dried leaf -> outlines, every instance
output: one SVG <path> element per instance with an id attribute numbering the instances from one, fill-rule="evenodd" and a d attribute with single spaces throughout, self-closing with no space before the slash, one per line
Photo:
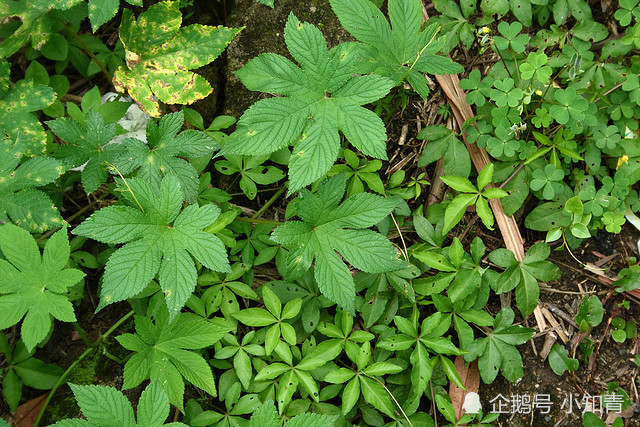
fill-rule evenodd
<path id="1" fill-rule="evenodd" d="M 454 361 L 454 365 L 466 389 L 462 389 L 452 382 L 449 383 L 449 395 L 455 410 L 456 420 L 460 419 L 463 414 L 463 406 L 467 394 L 472 392 L 476 393 L 478 390 L 480 382 L 480 376 L 477 364 L 477 360 L 470 364 L 466 364 L 462 356 L 457 356 Z"/>

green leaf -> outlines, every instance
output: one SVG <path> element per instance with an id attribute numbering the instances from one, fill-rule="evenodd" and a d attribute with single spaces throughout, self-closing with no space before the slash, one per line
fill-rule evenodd
<path id="1" fill-rule="evenodd" d="M 133 410 L 130 403 L 124 395 L 115 388 L 107 386 L 89 385 L 83 386 L 81 385 L 69 384 L 84 415 L 91 423 L 98 425 L 127 425 L 131 426 L 136 425 Z"/>
<path id="2" fill-rule="evenodd" d="M 233 316 L 240 321 L 248 326 L 257 327 L 267 326 L 277 322 L 277 320 L 272 314 L 265 310 L 260 308 L 248 308 L 250 309 L 245 309 L 233 314 Z"/>
<path id="3" fill-rule="evenodd" d="M 127 138 L 123 142 L 126 153 L 119 156 L 114 163 L 120 173 L 129 173 L 137 169 L 137 176 L 148 181 L 153 185 L 158 185 L 163 177 L 170 174 L 175 174 L 178 180 L 187 203 L 195 203 L 197 198 L 199 185 L 197 172 L 191 164 L 181 157 L 197 157 L 211 155 L 213 151 L 218 148 L 217 143 L 203 132 L 192 130 L 186 130 L 178 134 L 184 120 L 184 116 L 182 112 L 164 115 L 157 125 L 151 121 L 147 122 L 147 138 L 148 144 L 137 139 Z"/>
<path id="4" fill-rule="evenodd" d="M 150 319 L 140 316 L 135 316 L 136 334 L 123 334 L 116 338 L 124 347 L 135 350 L 134 355 L 125 363 L 124 382 L 123 388 L 134 388 L 146 379 L 159 382 L 172 404 L 181 408 L 184 391 L 184 379 L 213 396 L 216 394 L 214 381 L 210 366 L 200 354 L 189 350 L 195 350 L 211 346 L 232 329 L 223 322 L 214 322 L 201 319 L 194 320 L 186 314 L 180 314 L 169 324 L 169 314 L 163 306 L 156 315 L 155 324 Z M 135 346 L 130 345 L 135 342 Z"/>
<path id="5" fill-rule="evenodd" d="M 107 22 L 115 16 L 119 9 L 120 4 L 120 0 L 89 0 L 88 4 L 89 18 L 94 33 L 100 26 L 101 26 Z"/>
<path id="6" fill-rule="evenodd" d="M 249 421 L 249 427 L 279 427 L 280 425 L 277 411 L 275 406 L 272 400 L 267 400 L 254 412 Z"/>
<path id="7" fill-rule="evenodd" d="M 14 370 L 9 370 L 5 375 L 2 381 L 2 388 L 4 397 L 11 410 L 16 410 L 20 402 L 22 395 L 22 383 L 17 375 Z"/>
<path id="8" fill-rule="evenodd" d="M 438 25 L 431 25 L 421 31 L 421 3 L 417 0 L 390 0 L 388 4 L 390 26 L 381 11 L 369 0 L 332 0 L 331 5 L 343 27 L 361 42 L 359 52 L 363 57 L 358 66 L 358 71 L 365 74 L 375 71 L 376 74 L 390 78 L 397 85 L 407 78 L 417 92 L 425 99 L 429 92 L 428 85 L 417 83 L 425 80 L 421 73 L 441 74 L 462 72 L 461 66 L 442 56 L 436 55 L 443 45 L 436 39 Z"/>
<path id="9" fill-rule="evenodd" d="M 154 190 L 153 186 L 139 178 L 132 178 L 120 185 L 126 190 L 125 197 L 141 210 L 141 214 L 134 208 L 115 207 L 97 211 L 74 230 L 76 234 L 104 242 L 128 242 L 113 253 L 107 262 L 101 294 L 100 309 L 109 304 L 135 296 L 142 291 L 157 274 L 172 318 L 177 314 L 191 294 L 196 284 L 196 272 L 192 257 L 210 269 L 225 272 L 230 271 L 226 252 L 219 238 L 200 230 L 215 221 L 219 214 L 219 209 L 209 205 L 198 208 L 188 208 L 181 212 L 182 196 L 178 180 L 173 174 L 162 179 L 159 191 Z"/>
<path id="10" fill-rule="evenodd" d="M 4 315 L 0 322 L 0 328 L 4 329 L 14 325 L 24 317 L 21 329 L 21 336 L 29 352 L 47 336 L 53 325 L 52 317 L 65 322 L 76 322 L 73 306 L 66 297 L 67 289 L 81 280 L 85 275 L 81 270 L 64 268 L 69 258 L 70 252 L 66 229 L 62 229 L 54 234 L 46 243 L 44 253 L 42 257 L 35 241 L 27 231 L 9 223 L 0 227 L 0 248 L 6 259 L 0 261 L 0 308 Z"/>
<path id="11" fill-rule="evenodd" d="M 368 377 L 362 376 L 361 375 L 360 380 L 362 394 L 365 400 L 377 409 L 389 416 L 393 418 L 395 407 L 388 393 L 382 385 L 377 381 Z"/>
<path id="12" fill-rule="evenodd" d="M 355 267 L 366 272 L 377 273 L 392 271 L 403 268 L 403 264 L 398 260 L 392 245 L 385 237 L 370 230 L 360 230 L 378 222 L 388 215 L 395 206 L 395 202 L 373 194 L 359 193 L 339 204 L 346 185 L 345 175 L 339 174 L 321 183 L 316 194 L 304 189 L 297 201 L 298 214 L 303 221 L 290 221 L 274 230 L 270 237 L 276 242 L 294 247 L 289 253 L 287 262 L 294 266 L 309 263 L 315 255 L 315 278 L 322 293 L 333 302 L 353 313 L 355 309 L 355 284 L 349 270 L 336 251 Z"/>
<path id="13" fill-rule="evenodd" d="M 27 386 L 41 390 L 49 390 L 53 388 L 64 372 L 58 365 L 47 364 L 40 360 L 32 357 L 31 357 L 13 366 L 13 368 L 23 384 Z"/>
<path id="14" fill-rule="evenodd" d="M 169 415 L 170 407 L 167 396 L 163 389 L 161 384 L 157 382 L 151 382 L 142 393 L 138 402 L 137 411 L 138 425 L 141 426 L 150 426 L 148 427 L 163 425 Z"/>
<path id="15" fill-rule="evenodd" d="M 187 70 L 199 68 L 213 61 L 242 29 L 206 26 L 195 24 L 181 28 L 182 16 L 177 2 L 165 1 L 151 6 L 136 19 L 130 10 L 124 9 L 120 29 L 121 40 L 125 48 L 127 63 L 126 67 L 121 66 L 115 71 L 113 81 L 117 90 L 123 92 L 127 90 L 143 111 L 152 116 L 159 117 L 160 113 L 158 101 L 171 104 L 189 104 L 205 97 L 212 92 L 212 88 L 204 78 Z"/>
<path id="16" fill-rule="evenodd" d="M 81 0 L 43 0 L 27 3 L 21 1 L 9 0 L 2 4 L 0 11 L 2 15 L 8 18 L 14 17 L 19 19 L 23 23 L 12 34 L 0 43 L 0 58 L 9 57 L 20 49 L 31 37 L 31 46 L 38 51 L 54 32 L 52 26 L 53 21 L 48 13 L 49 11 L 54 10 L 64 11 L 81 2 Z"/>
<path id="17" fill-rule="evenodd" d="M 289 162 L 289 193 L 293 192 L 323 177 L 335 162 L 340 146 L 339 131 L 343 132 L 349 142 L 364 153 L 382 159 L 386 159 L 386 132 L 381 119 L 361 105 L 374 101 L 386 95 L 393 84 L 389 79 L 377 76 L 353 76 L 355 56 L 346 45 L 339 45 L 329 51 L 322 33 L 312 25 L 301 22 L 291 13 L 285 28 L 285 41 L 290 52 L 301 68 L 285 58 L 274 54 L 263 54 L 251 60 L 236 74 L 248 88 L 287 96 L 278 98 L 270 98 L 258 101 L 240 117 L 237 129 L 227 140 L 223 149 L 223 154 L 269 154 L 289 145 L 294 146 Z"/>
<path id="18" fill-rule="evenodd" d="M 360 396 L 361 386 L 362 377 L 355 377 L 347 384 L 343 390 L 342 395 L 342 414 L 345 415 L 353 408 L 358 401 Z"/>
<path id="19" fill-rule="evenodd" d="M 31 158 L 19 166 L 24 150 L 22 144 L 11 144 L 8 139 L 0 141 L 0 221 L 11 221 L 20 226 L 33 232 L 43 232 L 50 228 L 56 228 L 65 224 L 58 211 L 47 194 L 34 188 L 48 184 L 60 176 L 63 171 L 62 165 L 53 159 L 42 157 Z"/>
<path id="20" fill-rule="evenodd" d="M 555 343 L 552 348 L 549 354 L 549 365 L 557 375 L 561 375 L 567 370 L 572 371 L 576 371 L 579 366 L 579 361 L 568 357 L 568 350 L 561 346 L 557 343 Z"/>
<path id="21" fill-rule="evenodd" d="M 474 194 L 462 193 L 455 197 L 447 206 L 445 213 L 445 219 L 442 232 L 444 234 L 448 233 L 462 218 L 467 208 L 475 203 L 479 196 L 478 194 Z"/>

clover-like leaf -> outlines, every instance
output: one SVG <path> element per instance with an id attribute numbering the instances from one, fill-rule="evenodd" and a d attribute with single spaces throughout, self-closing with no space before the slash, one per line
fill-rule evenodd
<path id="1" fill-rule="evenodd" d="M 164 1 L 151 6 L 136 19 L 130 10 L 124 9 L 120 29 L 120 38 L 126 50 L 127 66 L 118 68 L 115 73 L 113 82 L 117 90 L 121 92 L 127 90 L 143 111 L 151 116 L 159 117 L 160 113 L 158 101 L 170 104 L 190 104 L 209 95 L 213 89 L 203 77 L 188 70 L 199 68 L 213 61 L 242 29 L 206 26 L 195 24 L 181 28 L 182 16 L 177 1 Z"/>
<path id="2" fill-rule="evenodd" d="M 336 251 L 342 255 L 344 259 L 356 268 L 369 273 L 380 273 L 401 269 L 405 265 L 398 260 L 394 249 L 389 240 L 374 231 L 364 229 L 374 225 L 383 219 L 394 209 L 396 202 L 370 193 L 359 193 L 339 203 L 345 191 L 346 182 L 344 174 L 339 174 L 321 183 L 318 192 L 314 194 L 307 190 L 302 191 L 297 201 L 298 215 L 303 221 L 288 221 L 274 230 L 271 237 L 275 242 L 291 247 L 287 260 L 287 265 L 292 276 L 299 276 L 308 270 L 315 256 L 315 267 L 314 274 L 320 290 L 329 299 L 354 314 L 355 309 L 355 286 L 353 278 L 347 267 Z"/>
<path id="3" fill-rule="evenodd" d="M 23 152 L 23 144 L 13 144 L 6 139 L 0 142 L 0 221 L 11 221 L 20 226 L 33 232 L 43 232 L 50 228 L 60 227 L 65 222 L 47 194 L 34 188 L 50 183 L 60 176 L 63 171 L 62 165 L 54 159 L 43 157 L 37 157 L 30 159 L 19 165 Z"/>
<path id="4" fill-rule="evenodd" d="M 429 93 L 429 88 L 423 73 L 438 74 L 458 73 L 463 71 L 463 67 L 444 56 L 436 54 L 443 48 L 445 40 L 436 38 L 440 27 L 435 23 L 421 30 L 421 22 L 422 6 L 419 0 L 389 0 L 388 5 L 390 25 L 379 9 L 369 0 L 331 0 L 331 6 L 345 29 L 361 42 L 360 53 L 363 58 L 358 66 L 361 73 L 374 73 L 391 78 L 397 86 L 406 79 L 416 92 L 426 100 Z"/>
<path id="5" fill-rule="evenodd" d="M 127 243 L 112 254 L 106 265 L 98 310 L 109 304 L 135 296 L 143 290 L 157 275 L 172 319 L 176 316 L 195 288 L 197 276 L 194 258 L 209 269 L 224 272 L 230 271 L 227 253 L 219 238 L 202 230 L 214 222 L 220 214 L 220 208 L 211 204 L 199 207 L 192 205 L 182 210 L 183 197 L 179 182 L 175 175 L 168 175 L 162 180 L 159 191 L 146 181 L 136 177 L 119 184 L 126 199 L 139 209 L 127 206 L 110 206 L 97 211 L 76 228 L 73 233 L 106 243 Z"/>
<path id="6" fill-rule="evenodd" d="M 550 113 L 559 124 L 567 124 L 571 118 L 577 121 L 582 121 L 585 117 L 585 113 L 589 107 L 589 102 L 582 96 L 576 93 L 575 88 L 569 87 L 564 90 L 561 89 L 555 92 L 555 99 L 559 104 L 550 105 Z"/>
<path id="7" fill-rule="evenodd" d="M 519 68 L 521 73 L 521 77 L 525 79 L 530 79 L 535 76 L 541 83 L 546 84 L 552 74 L 552 70 L 550 66 L 546 65 L 548 58 L 546 54 L 542 53 L 530 52 L 526 62 L 521 64 Z"/>
<path id="8" fill-rule="evenodd" d="M 0 258 L 0 329 L 11 327 L 24 318 L 21 329 L 21 336 L 29 352 L 47 336 L 53 325 L 53 318 L 66 322 L 76 322 L 73 306 L 65 295 L 67 288 L 74 285 L 86 275 L 78 269 L 64 269 L 70 254 L 70 250 L 66 228 L 60 230 L 51 236 L 45 246 L 42 256 L 36 242 L 28 232 L 12 224 L 0 225 L 0 248 L 6 260 Z"/>
<path id="9" fill-rule="evenodd" d="M 343 133 L 348 141 L 364 154 L 381 159 L 386 159 L 386 131 L 383 122 L 375 113 L 361 106 L 384 97 L 394 84 L 391 80 L 377 75 L 353 76 L 355 56 L 351 45 L 341 44 L 328 51 L 326 41 L 319 29 L 309 23 L 302 23 L 290 13 L 285 30 L 285 40 L 291 54 L 301 66 L 301 69 L 284 57 L 270 53 L 264 53 L 251 60 L 236 73 L 247 88 L 286 96 L 263 99 L 252 105 L 239 120 L 237 129 L 227 140 L 222 150 L 224 154 L 262 155 L 269 154 L 289 145 L 295 145 L 289 161 L 289 193 L 295 191 L 323 177 L 330 169 L 337 157 L 340 147 L 339 130 Z"/>

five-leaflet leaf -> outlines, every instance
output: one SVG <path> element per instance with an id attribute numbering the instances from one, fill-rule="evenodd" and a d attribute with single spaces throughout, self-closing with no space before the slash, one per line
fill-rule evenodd
<path id="1" fill-rule="evenodd" d="M 301 192 L 297 202 L 297 212 L 302 221 L 288 221 L 274 230 L 271 237 L 275 242 L 292 247 L 287 259 L 287 267 L 294 278 L 300 277 L 310 266 L 315 256 L 315 278 L 322 293 L 328 298 L 351 313 L 355 313 L 355 285 L 351 273 L 337 252 L 348 262 L 356 268 L 369 273 L 380 273 L 402 269 L 406 265 L 397 260 L 397 255 L 390 241 L 380 234 L 366 228 L 373 226 L 383 219 L 395 208 L 396 202 L 370 193 L 359 193 L 340 203 L 345 191 L 346 183 L 344 174 L 339 174 L 322 182 L 315 194 L 306 189 Z"/>
<path id="2" fill-rule="evenodd" d="M 0 248 L 5 258 L 0 260 L 0 329 L 11 327 L 24 318 L 21 329 L 21 336 L 25 345 L 29 351 L 46 338 L 53 325 L 52 317 L 65 322 L 75 322 L 76 318 L 72 304 L 65 295 L 67 289 L 81 280 L 85 275 L 81 270 L 64 268 L 69 259 L 70 251 L 66 228 L 61 229 L 50 237 L 45 246 L 42 256 L 35 240 L 27 231 L 9 223 L 0 227 Z"/>
<path id="3" fill-rule="evenodd" d="M 230 271 L 227 253 L 219 238 L 202 230 L 213 223 L 221 213 L 217 206 L 210 204 L 199 207 L 191 205 L 182 210 L 183 198 L 179 180 L 172 174 L 162 180 L 159 191 L 146 181 L 138 177 L 119 182 L 125 199 L 134 207 L 117 205 L 100 209 L 74 229 L 74 233 L 105 243 L 113 244 L 127 243 L 112 254 L 107 263 L 104 275 L 99 310 L 112 303 L 130 298 L 141 292 L 157 275 L 172 319 L 176 316 L 196 287 L 197 274 L 194 258 L 209 269 L 224 272 Z"/>
<path id="4" fill-rule="evenodd" d="M 364 154 L 381 159 L 387 159 L 386 148 L 386 130 L 382 121 L 376 114 L 361 106 L 384 97 L 394 84 L 390 79 L 376 75 L 353 76 L 356 58 L 351 49 L 352 45 L 342 44 L 329 50 L 324 37 L 318 28 L 310 24 L 301 22 L 291 13 L 285 28 L 285 40 L 289 51 L 299 64 L 301 68 L 282 56 L 270 53 L 264 53 L 251 60 L 236 73 L 247 89 L 286 96 L 263 99 L 252 105 L 239 120 L 237 129 L 227 140 L 222 150 L 224 154 L 262 155 L 269 154 L 289 145 L 295 145 L 289 161 L 289 193 L 293 192 L 322 178 L 330 169 L 337 158 L 340 147 L 339 130 L 343 133 L 348 141 Z"/>

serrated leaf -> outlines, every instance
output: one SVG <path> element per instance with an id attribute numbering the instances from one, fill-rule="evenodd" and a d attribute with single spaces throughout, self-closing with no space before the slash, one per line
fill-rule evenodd
<path id="1" fill-rule="evenodd" d="M 84 277 L 84 273 L 76 269 L 63 269 L 69 258 L 70 252 L 66 228 L 57 232 L 45 243 L 45 255 L 41 258 L 36 242 L 27 231 L 9 223 L 0 227 L 0 248 L 7 260 L 0 260 L 0 308 L 4 315 L 0 322 L 0 328 L 4 329 L 14 325 L 24 316 L 21 335 L 26 347 L 30 351 L 47 336 L 53 324 L 52 317 L 64 322 L 72 322 L 76 321 L 73 307 L 65 295 L 68 288 L 74 285 Z"/>
<path id="2" fill-rule="evenodd" d="M 83 413 L 87 420 L 96 425 L 127 425 L 132 426 L 136 424 L 133 411 L 131 404 L 125 396 L 115 388 L 108 386 L 89 385 L 83 386 L 81 385 L 69 384 Z"/>
<path id="3" fill-rule="evenodd" d="M 210 367 L 199 353 L 189 351 L 211 346 L 232 329 L 220 323 L 214 323 L 203 319 L 193 320 L 187 315 L 180 313 L 170 325 L 167 309 L 161 308 L 155 319 L 155 324 L 145 317 L 136 316 L 136 335 L 125 334 L 118 337 L 118 341 L 129 348 L 134 349 L 129 343 L 135 341 L 135 353 L 125 364 L 125 388 L 135 387 L 143 380 L 149 378 L 160 383 L 174 405 L 181 407 L 184 390 L 183 378 L 215 397 L 215 386 Z"/>
<path id="4" fill-rule="evenodd" d="M 11 84 L 9 64 L 4 60 L 0 59 L 0 97 L 0 109 L 3 113 L 0 117 L 0 135 L 7 136 L 12 140 L 17 141 L 24 145 L 23 154 L 32 155 L 41 154 L 46 151 L 46 135 L 41 123 L 33 113 L 49 106 L 56 100 L 56 94 L 48 85 L 34 84 L 32 80 L 21 80 L 15 84 Z M 2 57 L 2 46 L 7 40 L 0 44 L 0 58 Z M 7 16 L 2 13 L 2 5 L 0 5 L 0 15 Z"/>
<path id="5" fill-rule="evenodd" d="M 323 177 L 335 162 L 340 147 L 339 130 L 343 133 L 349 142 L 364 153 L 379 158 L 386 159 L 386 135 L 384 124 L 375 114 L 360 106 L 384 97 L 392 86 L 392 82 L 381 76 L 353 76 L 354 55 L 341 45 L 328 50 L 323 34 L 314 26 L 300 21 L 291 13 L 285 28 L 285 41 L 290 52 L 301 68 L 282 56 L 271 54 L 263 54 L 249 61 L 246 66 L 235 73 L 248 88 L 287 96 L 261 100 L 252 105 L 239 120 L 237 129 L 227 140 L 223 149 L 224 154 L 269 154 L 289 145 L 294 146 L 289 162 L 289 193 L 295 191 Z"/>
<path id="6" fill-rule="evenodd" d="M 201 230 L 204 224 L 215 222 L 220 210 L 208 207 L 190 208 L 183 218 L 179 216 L 182 204 L 182 197 L 178 180 L 173 174 L 162 179 L 160 191 L 155 191 L 152 185 L 138 178 L 131 178 L 121 185 L 130 201 L 141 210 L 125 207 L 114 207 L 96 212 L 77 227 L 73 233 L 105 242 L 128 242 L 112 254 L 106 266 L 99 309 L 109 304 L 132 297 L 142 291 L 157 274 L 172 319 L 178 313 L 195 287 L 196 275 L 192 257 L 213 270 L 226 272 L 230 270 L 225 249 L 219 238 Z M 191 224 L 185 220 L 190 217 L 199 218 Z"/>
<path id="7" fill-rule="evenodd" d="M 384 236 L 369 230 L 360 230 L 378 222 L 388 215 L 395 206 L 395 202 L 373 194 L 360 193 L 345 200 L 342 204 L 337 204 L 345 190 L 346 182 L 343 174 L 339 174 L 322 182 L 315 194 L 303 189 L 298 200 L 298 212 L 303 221 L 290 221 L 274 230 L 271 236 L 274 241 L 296 248 L 289 253 L 288 262 L 294 265 L 303 263 L 303 255 L 308 253 L 308 263 L 314 255 L 316 262 L 314 274 L 320 290 L 329 299 L 352 313 L 355 308 L 355 284 L 349 270 L 336 251 L 355 267 L 366 272 L 377 273 L 400 269 L 404 266 L 397 258 L 394 248 Z"/>
<path id="8" fill-rule="evenodd" d="M 45 0 L 26 2 L 19 0 L 6 0 L 0 7 L 0 15 L 7 17 L 15 17 L 22 21 L 22 25 L 15 30 L 12 34 L 0 43 L 0 58 L 9 57 L 20 49 L 31 37 L 31 45 L 35 50 L 39 50 L 53 32 L 51 19 L 47 12 L 54 10 L 67 10 L 82 0 Z"/>
<path id="9" fill-rule="evenodd" d="M 134 138 L 128 138 L 123 141 L 122 147 L 126 152 L 113 161 L 120 173 L 129 173 L 137 169 L 137 176 L 155 185 L 160 183 L 161 179 L 166 175 L 173 174 L 178 178 L 185 200 L 189 203 L 195 203 L 198 195 L 199 184 L 197 171 L 190 163 L 181 157 L 198 157 L 210 155 L 218 146 L 214 140 L 202 132 L 188 129 L 178 134 L 184 122 L 184 112 L 180 112 L 164 115 L 157 125 L 152 121 L 148 121 L 146 131 L 147 143 Z"/>
<path id="10" fill-rule="evenodd" d="M 41 232 L 53 227 L 59 227 L 65 223 L 51 201 L 51 199 L 43 192 L 33 188 L 48 184 L 60 176 L 63 171 L 61 164 L 53 159 L 38 157 L 30 159 L 19 165 L 24 151 L 21 144 L 12 144 L 6 139 L 0 142 L 0 221 L 11 221 L 20 226 L 33 232 Z"/>
<path id="11" fill-rule="evenodd" d="M 416 76 L 416 71 L 434 74 L 457 73 L 463 70 L 460 65 L 443 56 L 436 55 L 443 45 L 437 41 L 438 25 L 431 25 L 420 31 L 422 8 L 420 0 L 389 0 L 388 5 L 391 27 L 382 13 L 370 0 L 331 0 L 331 5 L 343 26 L 357 39 L 361 42 L 359 51 L 363 58 L 359 64 L 359 72 L 368 73 L 374 70 L 376 74 L 390 78 L 397 86 L 409 76 L 409 81 L 417 92 L 426 99 L 430 88 L 425 84 L 415 86 L 422 76 Z"/>
<path id="12" fill-rule="evenodd" d="M 150 426 L 148 427 L 163 425 L 169 415 L 170 407 L 168 399 L 166 394 L 162 388 L 161 384 L 157 382 L 151 382 L 142 393 L 138 402 L 137 412 L 138 424 L 140 426 Z"/>
<path id="13" fill-rule="evenodd" d="M 166 1 L 153 5 L 140 15 L 136 20 L 128 9 L 124 10 L 120 30 L 120 36 L 126 52 L 127 66 L 118 68 L 114 74 L 114 86 L 123 93 L 126 89 L 132 97 L 147 114 L 156 117 L 160 116 L 158 101 L 171 104 L 190 104 L 209 95 L 213 89 L 203 77 L 187 70 L 199 68 L 213 61 L 242 29 L 207 26 L 196 24 L 181 28 L 182 16 L 178 8 L 178 2 Z"/>
<path id="14" fill-rule="evenodd" d="M 92 193 L 97 190 L 99 186 L 105 183 L 108 177 L 107 167 L 115 163 L 125 151 L 123 144 L 109 144 L 116 135 L 116 124 L 106 124 L 102 115 L 96 111 L 89 109 L 85 114 L 85 123 L 82 124 L 71 118 L 66 117 L 46 122 L 52 132 L 68 144 L 62 145 L 56 152 L 56 157 L 65 161 L 72 167 L 84 166 L 82 173 L 82 183 L 86 193 Z"/>

